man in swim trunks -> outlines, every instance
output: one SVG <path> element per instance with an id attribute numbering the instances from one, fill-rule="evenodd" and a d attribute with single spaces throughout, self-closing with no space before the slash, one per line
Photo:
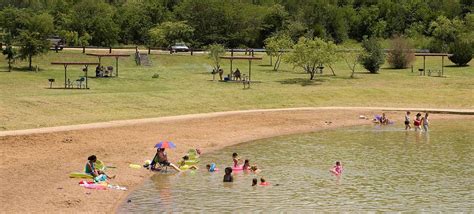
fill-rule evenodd
<path id="1" fill-rule="evenodd" d="M 156 166 L 157 163 L 162 166 L 170 166 L 177 171 L 181 171 L 177 166 L 173 164 L 168 161 L 166 151 L 165 153 L 165 148 L 158 148 L 156 153 L 150 165 L 151 165 L 151 169 L 154 170 Z"/>

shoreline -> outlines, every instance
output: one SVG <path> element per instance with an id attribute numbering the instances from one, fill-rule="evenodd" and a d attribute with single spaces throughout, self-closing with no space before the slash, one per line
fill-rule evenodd
<path id="1" fill-rule="evenodd" d="M 127 166 L 131 163 L 140 164 L 154 154 L 153 144 L 160 140 L 173 140 L 179 148 L 169 151 L 170 160 L 175 161 L 190 148 L 201 148 L 204 153 L 218 150 L 225 147 L 260 139 L 286 135 L 307 133 L 321 130 L 368 124 L 372 124 L 371 120 L 358 119 L 359 115 L 365 115 L 370 118 L 375 114 L 380 114 L 382 110 L 375 108 L 326 107 L 322 108 L 272 109 L 226 112 L 133 120 L 126 122 L 105 122 L 105 125 L 89 124 L 69 126 L 77 129 L 68 130 L 63 127 L 42 128 L 39 132 L 28 130 L 9 131 L 9 136 L 0 131 L 0 150 L 5 158 L 1 160 L 2 183 L 15 185 L 0 185 L 2 210 L 9 212 L 71 212 L 116 212 L 131 192 L 142 185 L 153 173 L 146 170 L 132 169 Z M 110 182 L 129 187 L 127 191 L 108 190 L 104 191 L 84 189 L 76 183 L 81 179 L 69 179 L 68 173 L 81 170 L 90 154 L 95 154 L 108 165 L 112 165 L 118 168 L 109 170 L 109 174 L 116 174 L 118 178 Z M 430 120 L 455 119 L 474 119 L 472 115 L 432 114 Z M 393 109 L 386 112 L 389 118 L 395 119 L 397 126 L 402 126 L 404 112 L 399 112 L 403 109 Z M 20 135 L 11 135 L 13 131 Z M 325 121 L 332 121 L 329 126 Z"/>

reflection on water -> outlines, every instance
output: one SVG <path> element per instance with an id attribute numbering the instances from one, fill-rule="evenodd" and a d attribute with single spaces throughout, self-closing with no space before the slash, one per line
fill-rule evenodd
<path id="1" fill-rule="evenodd" d="M 380 127 L 369 126 L 318 132 L 310 134 L 273 138 L 235 146 L 202 156 L 201 168 L 205 168 L 205 163 L 216 162 L 221 171 L 214 173 L 209 173 L 202 170 L 177 174 L 157 174 L 141 188 L 129 195 L 131 202 L 123 205 L 119 212 L 194 212 L 198 211 L 213 212 L 246 212 L 263 211 L 267 212 L 324 211 L 440 211 L 449 212 L 458 211 L 473 212 L 474 190 L 473 147 L 471 143 L 474 138 L 474 122 L 467 121 L 459 124 L 452 122 L 433 123 L 431 133 L 408 132 L 396 126 Z M 238 152 L 241 157 L 256 163 L 264 170 L 258 174 L 239 172 L 234 174 L 234 183 L 225 185 L 222 181 L 224 167 L 231 165 L 233 152 Z M 328 170 L 339 159 L 344 167 L 343 177 L 338 178 L 330 174 Z M 273 186 L 264 186 L 251 187 L 252 179 L 263 177 Z"/>

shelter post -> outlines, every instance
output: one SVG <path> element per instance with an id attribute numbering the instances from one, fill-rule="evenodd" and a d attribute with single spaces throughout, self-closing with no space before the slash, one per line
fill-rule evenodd
<path id="1" fill-rule="evenodd" d="M 251 80 L 251 64 L 252 60 L 249 60 L 249 83 Z"/>
<path id="2" fill-rule="evenodd" d="M 85 88 L 88 89 L 88 65 L 85 65 Z"/>
<path id="3" fill-rule="evenodd" d="M 64 70 L 64 75 L 65 79 L 64 77 L 65 88 L 67 88 L 67 64 L 64 64 L 65 72 Z"/>
<path id="4" fill-rule="evenodd" d="M 423 56 L 423 77 L 426 71 L 426 61 L 425 63 L 426 56 Z"/>
<path id="5" fill-rule="evenodd" d="M 118 59 L 119 57 L 118 56 L 114 57 L 116 58 L 116 76 L 117 78 L 119 73 L 119 69 L 118 64 L 119 66 Z"/>
<path id="6" fill-rule="evenodd" d="M 441 76 L 444 76 L 444 56 L 442 56 L 442 63 L 441 72 Z"/>

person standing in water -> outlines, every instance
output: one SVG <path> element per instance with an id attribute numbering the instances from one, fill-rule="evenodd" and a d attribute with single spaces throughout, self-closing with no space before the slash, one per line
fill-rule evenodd
<path id="1" fill-rule="evenodd" d="M 231 167 L 226 167 L 225 170 L 225 174 L 223 178 L 223 182 L 233 182 L 232 169 Z"/>
<path id="2" fill-rule="evenodd" d="M 417 113 L 416 117 L 414 121 L 415 132 L 416 131 L 421 131 L 421 113 Z"/>
<path id="3" fill-rule="evenodd" d="M 337 161 L 335 166 L 333 166 L 333 168 L 329 171 L 331 172 L 335 175 L 338 176 L 342 174 L 343 169 L 341 163 L 338 161 Z"/>
<path id="4" fill-rule="evenodd" d="M 426 132 L 428 132 L 429 128 L 429 118 L 428 120 L 429 113 L 425 113 L 425 115 L 421 120 L 423 126 L 423 130 Z"/>
<path id="5" fill-rule="evenodd" d="M 410 111 L 407 111 L 405 117 L 405 123 L 404 121 L 405 125 L 405 130 L 409 130 L 411 129 L 410 120 Z"/>

